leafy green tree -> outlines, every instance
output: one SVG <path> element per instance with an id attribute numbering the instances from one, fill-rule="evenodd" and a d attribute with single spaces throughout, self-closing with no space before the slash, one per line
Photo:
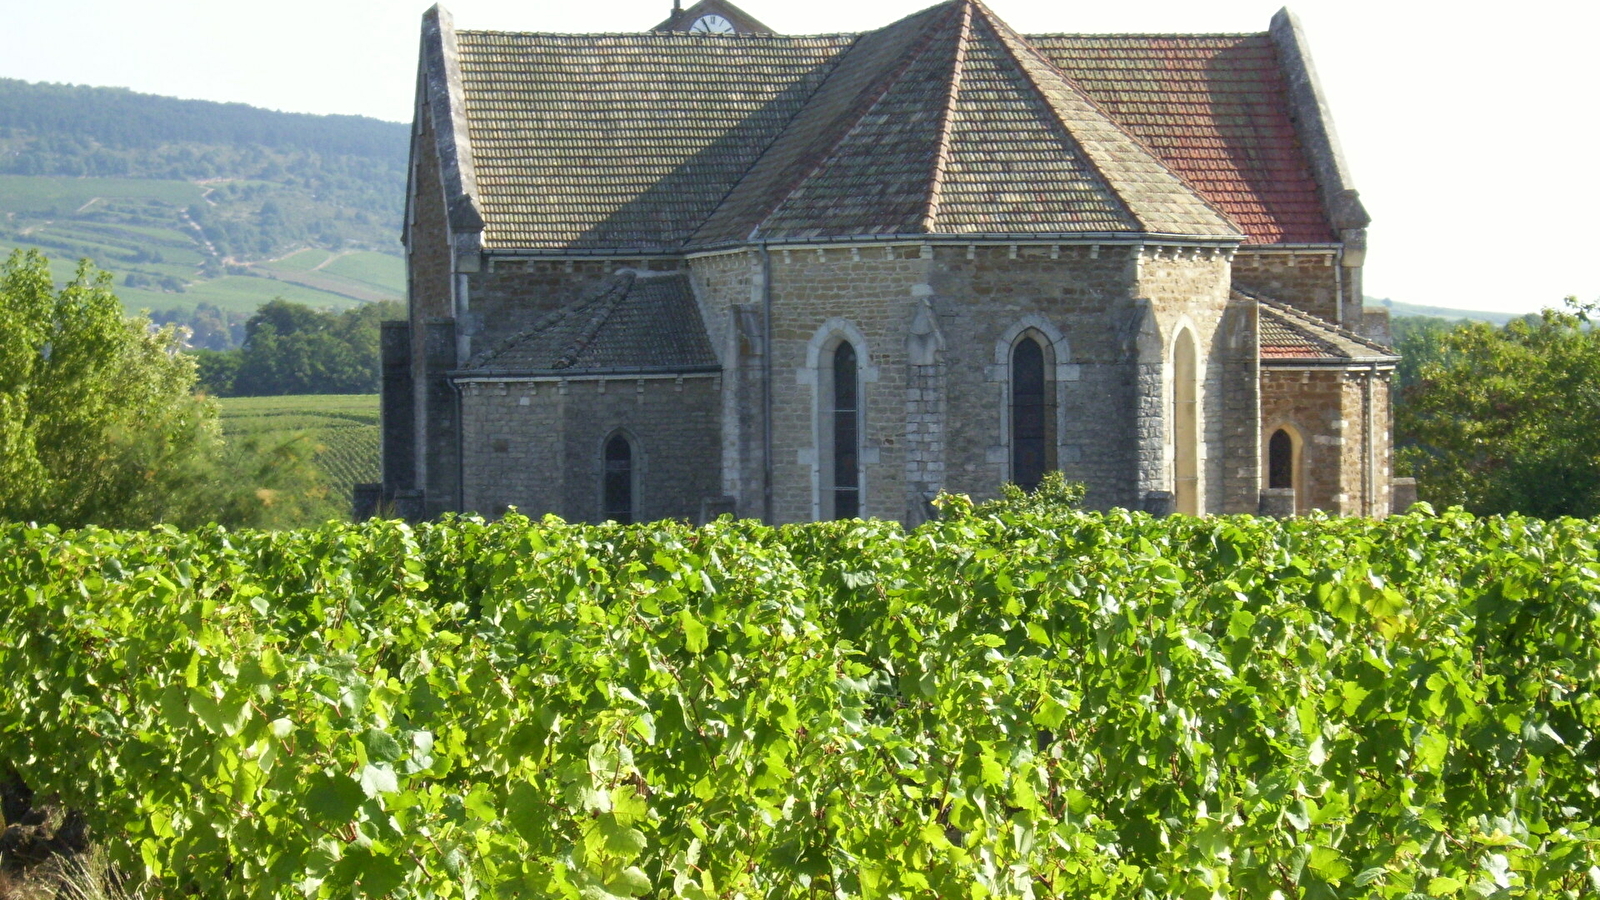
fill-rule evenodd
<path id="1" fill-rule="evenodd" d="M 0 517 L 68 523 L 131 524 L 185 516 L 183 505 L 206 476 L 202 462 L 219 442 L 213 410 L 193 396 L 194 362 L 177 353 L 178 339 L 173 329 L 152 330 L 147 319 L 125 319 L 108 277 L 84 264 L 70 284 L 56 292 L 43 255 L 17 252 L 0 269 Z"/>
<path id="2" fill-rule="evenodd" d="M 1402 389 L 1397 407 L 1397 438 L 1402 446 L 1402 461 L 1417 477 L 1420 497 L 1437 505 L 1460 505 L 1480 515 L 1517 512 L 1548 518 L 1600 515 L 1600 332 L 1593 327 L 1597 306 L 1568 299 L 1566 310 L 1547 310 L 1497 329 L 1485 323 L 1466 323 L 1437 338 L 1437 355 L 1421 364 L 1414 383 Z"/>
<path id="3" fill-rule="evenodd" d="M 228 390 L 239 396 L 263 396 L 305 394 L 376 393 L 380 376 L 379 340 L 382 320 L 403 317 L 403 310 L 395 303 L 368 304 L 339 314 L 324 312 L 278 298 L 262 306 L 246 325 L 245 343 Z"/>
<path id="4" fill-rule="evenodd" d="M 125 318 L 108 275 L 83 262 L 71 283 L 57 291 L 44 256 L 17 251 L 0 268 L 0 520 L 46 522 L 71 528 L 91 524 L 132 528 L 162 522 L 188 526 L 216 520 L 231 525 L 273 524 L 324 509 L 315 478 L 306 473 L 314 449 L 304 440 L 277 447 L 225 447 L 213 402 L 195 394 L 196 368 L 173 327 L 153 328 L 147 317 Z"/>

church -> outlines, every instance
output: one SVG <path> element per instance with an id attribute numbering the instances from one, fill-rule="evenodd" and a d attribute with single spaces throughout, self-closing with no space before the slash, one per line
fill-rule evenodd
<path id="1" fill-rule="evenodd" d="M 1364 309 L 1362 275 L 1369 218 L 1353 186 L 1300 24 L 1286 9 L 1261 34 L 1020 35 L 980 0 L 949 0 L 865 34 L 780 35 L 726 0 L 704 0 L 647 31 L 582 35 L 459 30 L 438 6 L 424 14 L 405 227 L 410 318 L 383 326 L 383 485 L 368 487 L 366 501 L 417 519 L 450 512 L 556 514 L 573 521 L 706 520 L 725 513 L 783 524 L 858 516 L 921 523 L 941 490 L 992 498 L 1007 481 L 1029 487 L 1053 469 L 1087 485 L 1087 506 L 1197 515 L 1226 513 L 1388 515 L 1392 502 L 1390 381 L 1395 364 L 1385 311 Z"/>

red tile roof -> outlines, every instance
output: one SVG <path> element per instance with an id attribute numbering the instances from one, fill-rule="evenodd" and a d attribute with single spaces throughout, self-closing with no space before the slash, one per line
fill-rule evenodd
<path id="1" fill-rule="evenodd" d="M 1271 39 L 1267 34 L 1160 36 L 1102 35 L 1033 35 L 1027 39 L 1075 81 L 1119 124 L 1151 147 L 1164 162 L 1240 225 L 1252 243 L 1318 243 L 1334 241 L 1313 175 L 1289 114 L 1288 88 Z"/>
<path id="2" fill-rule="evenodd" d="M 1234 290 L 1235 299 L 1256 300 L 1258 311 L 1259 354 L 1263 364 L 1280 363 L 1292 361 L 1302 363 L 1393 363 L 1398 359 L 1393 350 L 1288 305 L 1258 294 Z"/>

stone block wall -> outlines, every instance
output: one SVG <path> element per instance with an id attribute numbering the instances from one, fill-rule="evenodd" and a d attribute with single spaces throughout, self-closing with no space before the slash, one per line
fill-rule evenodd
<path id="1" fill-rule="evenodd" d="M 1057 465 L 1069 479 L 1089 484 L 1089 506 L 1131 505 L 1137 498 L 1135 411 L 1137 407 L 1135 343 L 1143 308 L 1135 302 L 1135 260 L 1129 247 L 1025 246 L 995 247 L 937 248 L 933 285 L 935 304 L 944 332 L 948 400 L 945 441 L 949 488 L 984 500 L 997 496 L 999 487 L 1012 477 L 1010 453 L 1010 350 L 1023 328 L 1048 338 L 1056 403 Z"/>
<path id="2" fill-rule="evenodd" d="M 415 139 L 412 157 L 412 186 L 407 233 L 408 308 L 410 329 L 411 421 L 414 432 L 411 444 L 414 450 L 409 463 L 414 470 L 409 480 L 420 489 L 427 480 L 427 455 L 423 450 L 431 439 L 427 427 L 429 419 L 426 372 L 427 322 L 453 317 L 452 290 L 453 252 L 431 114 L 424 109 L 419 115 L 421 127 Z M 404 460 L 395 460 L 394 465 L 406 465 Z"/>
<path id="3" fill-rule="evenodd" d="M 573 521 L 599 521 L 602 517 L 603 444 L 615 433 L 624 432 L 633 444 L 636 485 L 636 520 L 697 519 L 703 502 L 720 496 L 720 376 L 688 376 L 681 378 L 582 378 L 464 384 L 462 388 L 465 509 L 494 517 L 513 506 L 530 515 L 554 513 Z"/>
<path id="4" fill-rule="evenodd" d="M 1154 358 L 1146 336 L 1140 349 L 1140 363 L 1146 366 L 1159 362 L 1166 371 L 1159 395 L 1141 389 L 1140 400 L 1147 405 L 1152 396 L 1161 396 L 1159 419 L 1165 425 L 1161 449 L 1141 441 L 1140 452 L 1143 471 L 1149 472 L 1151 460 L 1162 459 L 1159 477 L 1145 477 L 1142 490 L 1174 490 L 1173 398 L 1176 391 L 1172 366 L 1176 339 L 1187 328 L 1196 342 L 1198 370 L 1199 508 L 1203 513 L 1253 511 L 1258 475 L 1243 456 L 1255 457 L 1254 440 L 1258 419 L 1249 412 L 1250 398 L 1228 393 L 1240 383 L 1236 373 L 1249 371 L 1258 352 L 1253 323 L 1247 318 L 1223 327 L 1230 308 L 1231 275 L 1230 261 L 1224 252 L 1174 248 L 1148 249 L 1137 265 L 1137 295 L 1148 300 L 1160 339 L 1160 355 Z M 1238 509 L 1242 501 L 1251 509 Z M 1247 492 L 1250 500 L 1240 501 Z"/>
<path id="5" fill-rule="evenodd" d="M 1335 513 L 1354 513 L 1359 498 L 1349 487 L 1348 470 L 1352 452 L 1360 444 L 1348 418 L 1347 380 L 1343 371 L 1336 369 L 1281 369 L 1263 367 L 1261 374 L 1262 433 L 1261 444 L 1263 455 L 1272 434 L 1284 426 L 1290 427 L 1299 437 L 1297 513 L 1303 514 L 1312 510 L 1322 510 Z"/>
<path id="6" fill-rule="evenodd" d="M 1238 251 L 1233 262 L 1232 280 L 1240 289 L 1256 292 L 1309 313 L 1331 323 L 1340 323 L 1340 290 L 1343 276 L 1334 250 L 1299 253 L 1277 251 L 1252 250 L 1247 245 Z"/>
<path id="7" fill-rule="evenodd" d="M 1031 331 L 1049 345 L 1049 381 L 1056 395 L 1057 464 L 1069 478 L 1088 483 L 1091 506 L 1139 505 L 1143 491 L 1169 489 L 1165 422 L 1170 338 L 1181 325 L 1193 329 L 1200 352 L 1208 511 L 1254 503 L 1256 418 L 1233 418 L 1254 408 L 1253 395 L 1232 411 L 1225 398 L 1226 373 L 1241 371 L 1253 384 L 1254 322 L 1245 320 L 1229 343 L 1221 326 L 1229 305 L 1228 261 L 1221 251 L 1141 257 L 1132 246 L 895 246 L 773 251 L 774 335 L 774 488 L 776 521 L 804 521 L 818 515 L 820 496 L 818 367 L 831 332 L 855 342 L 862 366 L 864 512 L 912 522 L 923 516 L 926 495 L 943 488 L 990 499 L 1011 475 L 1009 423 L 1010 351 L 1019 335 Z M 1148 432 L 1142 442 L 1139 433 L 1142 403 Z"/>
<path id="8" fill-rule="evenodd" d="M 827 339 L 829 324 L 845 326 L 839 333 L 854 343 L 860 366 L 862 515 L 900 520 L 907 516 L 904 449 L 906 385 L 905 343 L 914 303 L 913 286 L 927 284 L 928 264 L 914 247 L 881 247 L 775 251 L 771 254 L 773 404 L 772 408 L 773 518 L 778 523 L 808 521 L 819 517 L 820 465 L 817 428 L 818 355 Z"/>
<path id="9" fill-rule="evenodd" d="M 763 299 L 764 276 L 760 251 L 751 250 L 702 256 L 690 260 L 691 280 L 711 344 L 722 362 L 724 374 L 721 414 L 722 494 L 734 499 L 737 516 L 759 519 L 765 515 L 764 397 L 765 343 Z"/>

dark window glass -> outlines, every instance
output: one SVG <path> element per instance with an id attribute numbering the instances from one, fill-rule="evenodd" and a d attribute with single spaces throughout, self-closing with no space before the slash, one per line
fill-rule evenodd
<path id="1" fill-rule="evenodd" d="M 605 448 L 604 471 L 604 514 L 606 519 L 623 524 L 633 524 L 633 451 L 630 443 L 623 435 L 616 435 L 608 441 Z"/>
<path id="2" fill-rule="evenodd" d="M 1050 438 L 1047 416 L 1045 367 L 1043 349 L 1034 338 L 1025 338 L 1014 347 L 1012 361 L 1012 480 L 1019 486 L 1029 490 L 1036 488 L 1047 470 Z"/>
<path id="3" fill-rule="evenodd" d="M 1272 435 L 1269 445 L 1269 473 L 1268 486 L 1272 489 L 1290 489 L 1294 488 L 1293 477 L 1293 443 L 1290 434 L 1285 430 L 1280 429 Z"/>
<path id="4" fill-rule="evenodd" d="M 860 513 L 859 462 L 859 400 L 856 353 L 852 345 L 846 342 L 836 348 L 833 355 L 833 435 L 834 517 L 838 519 L 858 518 Z"/>

